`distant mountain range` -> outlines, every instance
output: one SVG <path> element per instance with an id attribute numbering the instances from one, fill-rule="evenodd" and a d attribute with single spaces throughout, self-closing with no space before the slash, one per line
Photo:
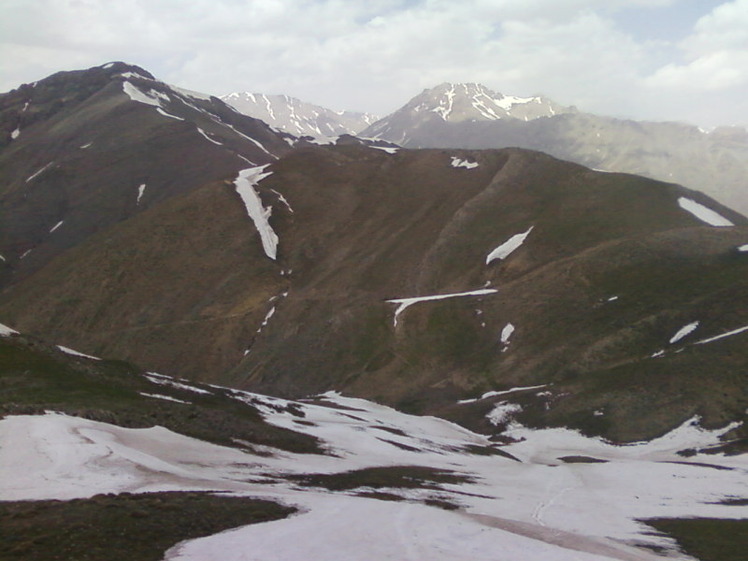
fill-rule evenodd
<path id="1" fill-rule="evenodd" d="M 748 213 L 748 134 L 746 129 L 723 127 L 708 133 L 694 126 L 677 123 L 631 121 L 595 115 L 560 106 L 542 97 L 520 98 L 498 94 L 476 84 L 442 84 L 415 97 L 401 109 L 360 132 L 362 136 L 388 140 L 409 148 L 459 148 L 470 149 L 519 147 L 542 151 L 554 156 L 600 170 L 632 173 L 679 184 L 702 191 L 743 213 Z"/>
<path id="2" fill-rule="evenodd" d="M 297 136 L 309 136 L 320 139 L 337 137 L 343 134 L 357 134 L 378 119 L 371 114 L 346 111 L 334 111 L 284 95 L 269 95 L 244 92 L 235 92 L 220 97 L 221 99 L 246 115 L 260 119 L 272 126 Z"/>
<path id="3" fill-rule="evenodd" d="M 482 85 L 473 83 L 463 84 L 444 83 L 431 89 L 425 90 L 392 114 L 383 118 L 361 132 L 362 136 L 386 139 L 408 147 L 413 147 L 413 133 L 418 138 L 418 129 L 432 120 L 436 120 L 447 123 L 482 122 L 506 119 L 528 121 L 540 118 L 576 112 L 575 108 L 562 106 L 542 96 L 524 97 L 510 96 L 492 91 Z M 462 146 L 448 146 L 456 149 Z"/>
<path id="4" fill-rule="evenodd" d="M 482 85 L 473 83 L 443 83 L 416 96 L 395 112 L 374 122 L 372 116 L 345 112 L 339 113 L 284 96 L 268 96 L 260 94 L 234 93 L 222 98 L 244 113 L 263 120 L 282 130 L 295 134 L 324 138 L 346 133 L 368 138 L 384 140 L 409 148 L 450 148 L 473 149 L 519 147 L 536 150 L 598 170 L 631 173 L 683 185 L 703 192 L 744 214 L 748 213 L 748 131 L 740 127 L 720 127 L 708 132 L 691 125 L 669 122 L 645 122 L 595 115 L 560 105 L 543 96 L 521 97 L 494 92 Z"/>

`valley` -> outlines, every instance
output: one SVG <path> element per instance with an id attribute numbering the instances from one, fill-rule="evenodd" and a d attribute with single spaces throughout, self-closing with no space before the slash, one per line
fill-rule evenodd
<path id="1" fill-rule="evenodd" d="M 141 531 L 153 534 L 133 556 L 157 560 L 418 559 L 679 560 L 737 561 L 747 545 L 748 427 L 748 227 L 743 196 L 741 141 L 718 139 L 720 132 L 686 134 L 729 173 L 708 188 L 691 166 L 712 177 L 712 160 L 690 162 L 679 172 L 695 179 L 684 188 L 645 165 L 677 126 L 625 122 L 588 115 L 543 98 L 496 94 L 477 84 L 438 86 L 356 135 L 309 120 L 315 111 L 288 97 L 264 99 L 293 108 L 298 131 L 243 114 L 224 99 L 171 86 L 138 66 L 118 62 L 56 75 L 0 95 L 0 523 L 2 559 L 115 559 Z M 593 138 L 623 138 L 597 159 L 583 154 Z M 97 523 L 113 536 L 111 544 L 91 533 Z M 665 170 L 683 154 L 674 148 Z"/>

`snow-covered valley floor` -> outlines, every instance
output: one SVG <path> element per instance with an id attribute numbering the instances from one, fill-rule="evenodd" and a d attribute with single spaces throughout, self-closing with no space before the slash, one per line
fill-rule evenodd
<path id="1" fill-rule="evenodd" d="M 499 448 L 505 455 L 484 455 L 494 444 L 484 437 L 441 419 L 408 415 L 368 401 L 328 393 L 313 401 L 297 402 L 303 417 L 288 410 L 284 400 L 235 391 L 234 397 L 259 407 L 269 423 L 317 436 L 326 444 L 329 454 L 298 454 L 254 447 L 254 453 L 220 446 L 183 436 L 161 427 L 130 429 L 51 412 L 40 416 L 8 416 L 0 422 L 0 500 L 73 499 L 107 493 L 176 490 L 211 490 L 269 499 L 298 507 L 299 512 L 287 519 L 247 526 L 179 544 L 165 553 L 165 559 L 175 561 L 372 560 L 531 560 L 560 561 L 688 559 L 669 538 L 657 534 L 638 519 L 680 517 L 748 518 L 748 506 L 725 501 L 748 497 L 748 457 L 711 454 L 682 457 L 677 451 L 717 443 L 722 431 L 703 431 L 694 420 L 654 441 L 620 447 L 564 429 L 532 430 L 514 425 L 508 434 L 519 441 Z M 335 491 L 300 483 L 304 474 L 332 474 L 388 466 L 424 466 L 465 476 L 469 481 L 391 488 L 353 488 Z M 426 501 L 459 506 L 454 511 L 427 505 Z M 380 500 L 384 495 L 404 501 Z M 658 553 L 641 545 L 656 546 Z"/>

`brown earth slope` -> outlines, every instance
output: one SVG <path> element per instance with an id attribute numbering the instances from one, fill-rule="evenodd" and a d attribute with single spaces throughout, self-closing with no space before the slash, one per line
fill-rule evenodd
<path id="1" fill-rule="evenodd" d="M 334 388 L 391 403 L 408 410 L 443 414 L 480 428 L 491 428 L 483 418 L 500 397 L 457 406 L 456 400 L 517 386 L 547 386 L 517 398 L 524 407 L 517 418 L 531 424 L 568 424 L 615 439 L 630 440 L 656 435 L 692 416 L 701 415 L 707 425 L 720 425 L 745 415 L 746 402 L 745 364 L 748 357 L 741 334 L 698 346 L 693 343 L 748 325 L 748 254 L 736 249 L 748 242 L 746 219 L 698 193 L 634 176 L 599 173 L 537 153 L 514 149 L 490 151 L 404 150 L 391 154 L 350 141 L 335 146 L 299 148 L 271 165 L 272 174 L 257 186 L 280 240 L 277 263 L 263 254 L 260 238 L 231 182 L 214 182 L 172 198 L 87 239 L 0 295 L 0 315 L 7 324 L 92 353 L 135 360 L 152 369 L 293 397 Z M 688 198 L 717 211 L 738 226 L 712 228 L 678 205 L 679 198 Z M 464 292 L 493 287 L 495 293 L 416 303 L 398 315 L 392 299 Z M 505 259 L 485 263 L 491 250 L 532 227 L 524 243 Z M 696 331 L 675 343 L 668 343 L 682 326 L 699 320 Z M 479 165 L 471 169 L 452 166 L 454 156 Z M 501 343 L 501 333 L 510 322 L 515 329 L 507 344 Z"/>

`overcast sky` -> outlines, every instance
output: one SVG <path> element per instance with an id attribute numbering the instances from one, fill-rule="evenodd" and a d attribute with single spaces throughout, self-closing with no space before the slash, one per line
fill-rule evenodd
<path id="1" fill-rule="evenodd" d="M 478 82 L 502 93 L 518 95 L 546 94 L 557 102 L 600 114 L 641 119 L 686 121 L 703 126 L 748 123 L 748 0 L 299 0 L 0 0 L 0 91 L 6 91 L 61 70 L 81 69 L 118 59 L 139 65 L 168 83 L 216 95 L 237 91 L 282 93 L 335 109 L 368 111 L 381 115 L 394 111 L 422 90 L 442 82 Z"/>

